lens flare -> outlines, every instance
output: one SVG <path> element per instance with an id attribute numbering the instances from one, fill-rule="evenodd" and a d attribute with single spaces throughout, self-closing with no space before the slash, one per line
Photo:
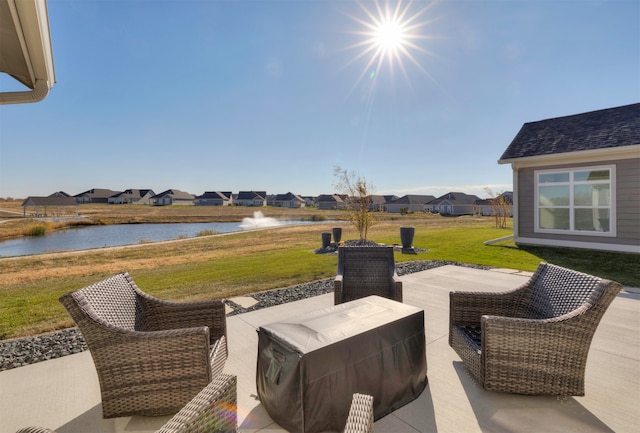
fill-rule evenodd
<path id="1" fill-rule="evenodd" d="M 410 81 L 405 62 L 410 63 L 423 73 L 429 75 L 419 60 L 419 54 L 432 54 L 424 48 L 422 41 L 433 38 L 422 33 L 430 22 L 424 18 L 429 7 L 421 6 L 410 0 L 406 2 L 399 0 L 393 3 L 388 0 L 383 3 L 377 0 L 372 3 L 366 3 L 358 2 L 360 13 L 346 15 L 362 28 L 347 32 L 363 38 L 359 41 L 345 48 L 349 50 L 358 50 L 357 54 L 350 59 L 347 66 L 361 60 L 366 60 L 366 65 L 357 80 L 356 84 L 368 75 L 370 79 L 379 78 L 382 67 L 386 63 L 392 79 L 395 72 L 395 68 L 399 68 L 407 81 Z"/>

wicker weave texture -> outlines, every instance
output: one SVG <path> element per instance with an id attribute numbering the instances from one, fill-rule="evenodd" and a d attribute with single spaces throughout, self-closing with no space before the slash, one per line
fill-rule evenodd
<path id="1" fill-rule="evenodd" d="M 200 433 L 223 432 L 235 432 L 237 428 L 237 376 L 224 374 L 219 375 L 161 428 L 157 433 Z"/>
<path id="2" fill-rule="evenodd" d="M 450 292 L 450 325 L 449 344 L 458 354 L 473 376 L 485 389 L 512 393 L 542 395 L 584 395 L 586 361 L 593 336 L 604 313 L 622 287 L 618 283 L 550 264 L 541 263 L 529 281 L 514 290 L 500 293 Z"/>
<path id="3" fill-rule="evenodd" d="M 373 396 L 359 393 L 355 393 L 352 398 L 352 402 L 347 420 L 344 431 L 344 433 L 369 433 L 373 432 L 374 415 L 373 406 Z"/>
<path id="4" fill-rule="evenodd" d="M 376 295 L 402 302 L 402 283 L 396 272 L 393 247 L 383 246 L 379 247 L 338 247 L 338 268 L 336 277 L 334 281 L 334 304 L 339 304 L 372 295 Z"/>
<path id="5" fill-rule="evenodd" d="M 215 375 L 220 373 L 227 357 L 226 338 L 226 319 L 223 302 L 219 300 L 194 303 L 172 303 L 155 299 L 139 289 L 127 273 L 121 273 L 79 290 L 63 295 L 60 300 L 76 323 L 84 337 L 93 359 L 100 383 L 103 413 L 104 418 L 126 416 L 135 414 L 153 416 L 176 413 L 208 384 Z"/>

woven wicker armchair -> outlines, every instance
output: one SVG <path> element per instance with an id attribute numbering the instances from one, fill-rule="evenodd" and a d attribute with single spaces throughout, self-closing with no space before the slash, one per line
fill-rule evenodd
<path id="1" fill-rule="evenodd" d="M 372 433 L 373 431 L 374 416 L 373 405 L 373 396 L 359 393 L 355 393 L 352 398 L 352 402 L 347 421 L 345 426 L 344 433 Z"/>
<path id="2" fill-rule="evenodd" d="M 155 433 L 196 433 L 233 432 L 237 431 L 237 377 L 222 373 L 215 379 L 162 427 Z M 373 396 L 355 393 L 353 397 L 344 433 L 372 433 L 374 420 L 373 411 Z M 17 431 L 16 433 L 57 433 L 52 430 L 40 427 L 27 427 Z"/>
<path id="3" fill-rule="evenodd" d="M 376 295 L 402 302 L 403 297 L 402 290 L 402 283 L 396 272 L 393 247 L 389 246 L 367 247 L 346 247 L 340 246 L 338 250 L 338 264 L 337 275 L 334 281 L 334 301 L 335 305 L 372 295 Z"/>
<path id="4" fill-rule="evenodd" d="M 107 418 L 126 416 L 137 414 L 151 416 L 176 413 L 222 372 L 227 357 L 225 308 L 222 300 L 188 303 L 177 303 L 162 301 L 142 292 L 127 273 L 121 273 L 79 290 L 63 295 L 60 300 L 82 332 L 93 359 L 100 382 L 103 416 Z"/>
<path id="5" fill-rule="evenodd" d="M 487 390 L 534 395 L 584 395 L 584 385 L 586 361 L 592 338 L 604 313 L 621 288 L 620 284 L 568 269 L 542 262 L 529 281 L 514 290 L 500 293 L 450 292 L 450 325 L 449 344 L 458 354 L 475 379 Z"/>

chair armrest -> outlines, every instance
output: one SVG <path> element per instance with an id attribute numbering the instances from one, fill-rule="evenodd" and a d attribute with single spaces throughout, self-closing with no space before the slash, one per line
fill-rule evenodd
<path id="1" fill-rule="evenodd" d="M 402 281 L 397 274 L 398 273 L 394 273 L 392 277 L 392 283 L 394 292 L 393 295 L 393 299 L 398 301 L 399 302 L 403 302 L 403 288 Z"/>
<path id="2" fill-rule="evenodd" d="M 489 315 L 511 317 L 516 316 L 521 308 L 526 295 L 529 290 L 529 286 L 525 284 L 513 290 L 500 292 L 450 292 L 450 324 L 460 326 L 479 326 L 483 315 Z"/>
<path id="3" fill-rule="evenodd" d="M 344 431 L 344 433 L 369 433 L 373 432 L 373 424 L 374 420 L 373 407 L 373 396 L 356 393 L 353 396 L 352 401 Z"/>
<path id="4" fill-rule="evenodd" d="M 549 360 L 540 354 L 554 353 L 557 358 L 556 363 L 561 364 L 560 360 L 564 357 L 574 358 L 575 350 L 588 352 L 589 346 L 593 332 L 586 327 L 580 326 L 584 309 L 581 308 L 565 315 L 547 319 L 529 319 L 486 315 L 481 318 L 481 328 L 482 350 L 485 357 L 490 358 L 498 351 L 504 354 L 510 352 L 517 358 L 510 356 L 510 363 L 515 359 L 520 359 L 532 366 L 539 360 L 541 366 L 548 366 Z M 586 342 L 586 346 L 582 344 Z"/>
<path id="5" fill-rule="evenodd" d="M 334 282 L 334 306 L 343 302 L 343 274 L 339 274 L 335 277 Z"/>
<path id="6" fill-rule="evenodd" d="M 213 431 L 218 432 L 235 432 L 237 428 L 237 379 L 236 375 L 220 374 L 201 391 L 195 397 L 164 425 L 156 433 L 181 433 Z"/>
<path id="7" fill-rule="evenodd" d="M 210 363 L 211 367 L 212 377 L 216 378 L 215 377 L 223 372 L 224 366 L 228 357 L 228 352 L 226 338 L 224 336 L 216 340 L 212 344 L 210 354 Z"/>
<path id="8" fill-rule="evenodd" d="M 158 299 L 143 293 L 139 294 L 144 320 L 143 329 L 149 331 L 169 330 L 174 329 L 208 326 L 210 330 L 210 337 L 212 342 L 226 335 L 226 314 L 224 301 L 219 299 L 196 302 L 172 302 Z"/>

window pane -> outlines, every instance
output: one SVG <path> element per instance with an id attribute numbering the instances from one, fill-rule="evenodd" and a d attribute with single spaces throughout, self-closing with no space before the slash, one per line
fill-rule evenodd
<path id="1" fill-rule="evenodd" d="M 547 208 L 539 210 L 539 229 L 553 229 L 570 230 L 570 220 L 569 209 L 556 209 Z"/>
<path id="2" fill-rule="evenodd" d="M 584 181 L 605 180 L 609 180 L 610 176 L 608 168 L 604 170 L 578 171 L 574 173 L 574 181 Z"/>
<path id="3" fill-rule="evenodd" d="M 609 232 L 609 209 L 601 209 L 594 208 L 590 209 L 575 209 L 575 230 L 586 231 L 598 231 Z"/>
<path id="4" fill-rule="evenodd" d="M 569 172 L 560 172 L 558 173 L 547 173 L 539 174 L 539 183 L 548 183 L 569 182 Z"/>
<path id="5" fill-rule="evenodd" d="M 597 184 L 595 185 L 576 185 L 574 191 L 574 204 L 577 206 L 609 206 L 610 202 L 610 192 L 608 184 Z"/>
<path id="6" fill-rule="evenodd" d="M 570 189 L 568 185 L 564 185 L 562 186 L 543 186 L 539 187 L 539 206 L 569 206 L 569 197 Z"/>

